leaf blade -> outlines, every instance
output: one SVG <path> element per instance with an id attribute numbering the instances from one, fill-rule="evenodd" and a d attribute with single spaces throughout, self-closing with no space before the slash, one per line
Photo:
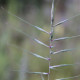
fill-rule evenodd
<path id="1" fill-rule="evenodd" d="M 64 52 L 66 52 L 74 50 L 75 49 L 62 49 L 64 50 L 60 50 L 52 53 L 53 54 L 58 54 Z"/>
<path id="2" fill-rule="evenodd" d="M 39 44 L 40 44 L 46 47 L 50 47 L 49 46 L 37 39 L 32 37 L 32 36 L 29 35 L 18 29 L 14 28 L 14 29 L 28 37 L 33 40 Z"/>
<path id="3" fill-rule="evenodd" d="M 64 78 L 56 79 L 57 80 L 62 80 L 71 79 L 75 78 L 80 77 L 80 75 L 78 76 L 76 76 Z"/>
<path id="4" fill-rule="evenodd" d="M 70 66 L 75 65 L 73 64 L 59 64 L 61 65 L 56 65 L 48 67 L 51 69 L 58 68 L 59 67 Z"/>
<path id="5" fill-rule="evenodd" d="M 79 16 L 80 16 L 80 14 L 74 16 L 64 20 L 57 23 L 58 24 L 52 25 L 55 27 L 61 24 L 63 24 L 63 23 L 73 19 Z"/>
<path id="6" fill-rule="evenodd" d="M 76 35 L 78 36 L 67 37 L 63 37 L 55 39 L 52 41 L 57 41 L 61 40 L 70 39 L 80 37 L 80 35 Z"/>
<path id="7" fill-rule="evenodd" d="M 14 17 L 15 17 L 20 20 L 29 25 L 39 30 L 48 34 L 50 33 L 45 30 L 37 26 L 36 26 L 25 20 L 12 13 L 6 10 L 2 7 L 1 8 L 1 9 L 6 11 L 6 12 Z"/>
<path id="8" fill-rule="evenodd" d="M 36 42 L 47 47 L 50 47 L 37 39 L 34 39 Z"/>
<path id="9" fill-rule="evenodd" d="M 33 72 L 23 71 L 29 74 L 39 74 L 42 75 L 40 74 L 44 75 L 48 75 L 48 73 L 44 72 Z M 13 71 L 18 71 L 18 72 L 22 70 L 10 70 Z"/>
<path id="10" fill-rule="evenodd" d="M 8 42 L 8 45 L 18 48 L 21 50 L 28 52 L 28 53 L 33 55 L 34 56 L 38 58 L 43 59 L 48 61 L 49 58 L 44 57 L 35 53 L 29 51 L 23 48 L 17 46 L 13 44 L 9 44 Z"/>

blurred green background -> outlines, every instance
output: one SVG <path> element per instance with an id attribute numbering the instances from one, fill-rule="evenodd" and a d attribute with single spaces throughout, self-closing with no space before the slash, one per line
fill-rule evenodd
<path id="1" fill-rule="evenodd" d="M 37 43 L 30 38 L 26 36 L 26 35 L 29 35 L 31 37 L 36 38 L 41 41 L 48 45 L 49 45 L 49 35 L 45 33 L 40 31 L 29 25 L 7 13 L 7 11 L 9 11 L 14 14 L 20 17 L 26 21 L 28 21 L 32 24 L 40 27 L 49 32 L 50 32 L 50 22 L 51 6 L 52 0 L 0 0 L 0 80 L 41 80 L 41 79 L 40 75 L 36 74 L 29 74 L 25 72 L 48 72 L 48 62 L 42 59 L 37 58 L 34 56 L 25 51 L 26 50 L 27 50 L 45 57 L 49 57 L 49 49 Z M 79 63 L 80 61 L 80 38 L 76 38 L 72 39 L 68 39 L 59 41 L 55 41 L 53 45 L 56 47 L 52 50 L 54 51 L 58 51 L 64 49 L 66 49 L 77 48 L 73 51 L 65 52 L 60 54 L 52 55 L 51 60 L 51 65 L 68 64 L 75 64 L 75 65 L 74 66 L 70 66 L 57 68 L 57 70 L 51 70 L 50 79 L 50 80 L 54 80 L 58 78 L 62 78 L 74 76 L 80 74 L 80 64 L 76 64 L 76 63 Z M 80 0 L 55 0 L 56 7 L 55 16 L 55 24 L 58 22 L 70 17 L 80 14 Z M 54 39 L 57 38 L 69 36 L 69 37 L 72 36 L 80 35 L 80 16 L 77 17 L 54 28 Z M 76 78 L 74 79 L 68 79 L 71 80 L 80 80 L 80 78 Z M 45 80 L 47 80 L 47 76 L 44 75 Z M 4 7 L 5 10 L 1 9 L 1 7 Z M 22 33 L 20 31 L 24 32 L 24 33 Z M 25 33 L 26 34 L 25 36 L 24 34 Z"/>

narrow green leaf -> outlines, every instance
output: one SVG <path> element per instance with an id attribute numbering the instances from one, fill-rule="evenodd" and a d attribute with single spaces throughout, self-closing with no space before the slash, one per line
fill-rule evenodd
<path id="1" fill-rule="evenodd" d="M 73 19 L 79 16 L 80 16 L 80 14 L 79 14 L 77 15 L 76 15 L 72 17 L 68 18 L 70 19 L 66 19 L 62 21 L 61 21 L 58 23 L 52 26 L 54 26 L 55 27 L 61 24 L 63 24 L 63 23 Z"/>
<path id="2" fill-rule="evenodd" d="M 53 41 L 57 41 L 61 40 L 70 39 L 80 37 L 80 35 L 76 35 L 78 36 L 66 37 L 58 38 L 53 40 Z"/>
<path id="3" fill-rule="evenodd" d="M 39 74 L 48 75 L 48 73 L 44 72 L 26 72 L 28 73 L 35 74 Z"/>
<path id="4" fill-rule="evenodd" d="M 18 48 L 21 50 L 25 51 L 30 54 L 31 54 L 36 57 L 41 59 L 48 60 L 50 58 L 46 58 L 35 53 L 29 51 L 23 48 L 17 46 L 13 44 L 9 44 L 8 42 L 8 45 Z"/>
<path id="5" fill-rule="evenodd" d="M 48 60 L 48 58 L 46 58 L 37 54 L 30 52 L 28 53 L 30 53 L 36 57 L 46 60 Z"/>
<path id="6" fill-rule="evenodd" d="M 75 65 L 73 64 L 59 64 L 61 65 L 56 65 L 48 67 L 51 69 L 58 68 L 59 67 L 70 66 Z"/>
<path id="7" fill-rule="evenodd" d="M 37 28 L 37 29 L 46 33 L 48 34 L 50 33 L 41 28 L 37 26 L 34 27 Z"/>
<path id="8" fill-rule="evenodd" d="M 34 39 L 36 42 L 47 47 L 50 47 L 37 39 Z"/>
<path id="9" fill-rule="evenodd" d="M 18 29 L 13 28 L 16 30 L 21 33 L 30 38 L 39 44 L 43 45 L 47 47 L 49 47 L 49 46 L 35 38 L 34 38 L 31 36 Z"/>
<path id="10" fill-rule="evenodd" d="M 41 28 L 32 24 L 25 20 L 21 18 L 10 12 L 6 10 L 2 7 L 0 8 L 4 10 L 7 12 L 7 13 L 11 15 L 24 22 L 25 23 L 26 23 L 31 26 L 39 30 L 48 34 L 50 33 Z"/>
<path id="11" fill-rule="evenodd" d="M 55 79 L 58 80 L 64 80 L 71 79 L 75 78 L 80 77 L 80 74 L 79 76 L 75 76 L 66 78 Z"/>
<path id="12" fill-rule="evenodd" d="M 23 71 L 29 74 L 39 74 L 42 75 L 40 74 L 44 75 L 48 75 L 48 73 L 44 72 L 33 72 Z M 20 72 L 22 70 L 13 70 L 11 71 L 16 71 Z"/>
<path id="13" fill-rule="evenodd" d="M 72 51 L 74 49 L 63 49 L 65 50 L 60 50 L 56 52 L 51 53 L 53 54 L 58 54 L 64 52 Z"/>

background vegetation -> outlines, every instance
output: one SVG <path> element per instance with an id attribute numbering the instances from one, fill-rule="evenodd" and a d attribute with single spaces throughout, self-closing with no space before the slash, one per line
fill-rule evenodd
<path id="1" fill-rule="evenodd" d="M 39 59 L 25 51 L 26 50 L 27 50 L 40 55 L 47 57 L 49 56 L 49 49 L 46 47 L 38 44 L 33 40 L 30 37 L 34 38 L 34 37 L 48 45 L 49 45 L 49 35 L 36 29 L 33 27 L 27 24 L 15 17 L 14 17 L 6 12 L 6 10 L 9 11 L 14 14 L 31 23 L 44 29 L 49 32 L 50 32 L 50 20 L 51 6 L 52 0 L 0 0 L 0 6 L 5 8 L 5 10 L 4 10 L 0 8 L 0 80 L 41 80 L 41 79 L 40 75 L 34 74 L 30 74 L 25 72 L 48 72 L 48 62 L 42 59 Z M 72 76 L 79 75 L 80 73 L 80 39 L 78 36 L 78 38 L 55 41 L 54 43 L 55 49 L 54 47 L 53 51 L 58 51 L 63 49 L 67 49 L 76 48 L 75 50 L 66 52 L 60 54 L 52 55 L 52 65 L 67 64 L 75 64 L 74 66 L 61 67 L 51 71 L 51 80 L 54 80 L 58 78 L 70 77 Z M 58 0 L 60 1 L 56 0 L 57 5 L 55 15 L 55 24 L 60 21 L 64 20 L 75 15 L 80 14 L 80 1 L 78 0 Z M 80 35 L 80 16 L 77 17 L 54 28 L 54 38 L 66 37 L 67 35 L 68 37 L 73 36 Z M 75 78 L 77 79 L 69 79 L 72 80 L 80 80 L 80 78 Z M 47 80 L 47 76 L 44 76 L 45 80 Z M 28 36 L 25 35 L 29 35 L 29 38 Z M 76 64 L 77 62 L 79 64 Z M 25 50 L 23 50 L 24 48 Z"/>

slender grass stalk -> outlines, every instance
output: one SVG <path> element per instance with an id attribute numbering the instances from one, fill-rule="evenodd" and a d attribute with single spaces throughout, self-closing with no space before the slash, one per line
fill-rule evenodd
<path id="1" fill-rule="evenodd" d="M 19 78 L 18 80 L 24 80 L 29 76 L 26 76 L 26 72 L 25 72 L 27 69 L 27 55 L 23 50 L 23 54 L 22 55 L 20 67 Z"/>
<path id="2" fill-rule="evenodd" d="M 41 75 L 41 79 L 44 80 L 44 78 L 42 74 Z"/>
<path id="3" fill-rule="evenodd" d="M 49 58 L 51 58 L 51 54 L 52 50 L 53 42 L 52 43 L 53 37 L 53 30 L 54 18 L 54 0 L 53 0 L 52 4 L 51 13 L 51 25 L 50 38 L 50 49 Z M 50 67 L 49 69 L 48 80 L 50 80 Z M 49 61 L 49 68 L 51 64 L 50 61 L 49 59 Z"/>

